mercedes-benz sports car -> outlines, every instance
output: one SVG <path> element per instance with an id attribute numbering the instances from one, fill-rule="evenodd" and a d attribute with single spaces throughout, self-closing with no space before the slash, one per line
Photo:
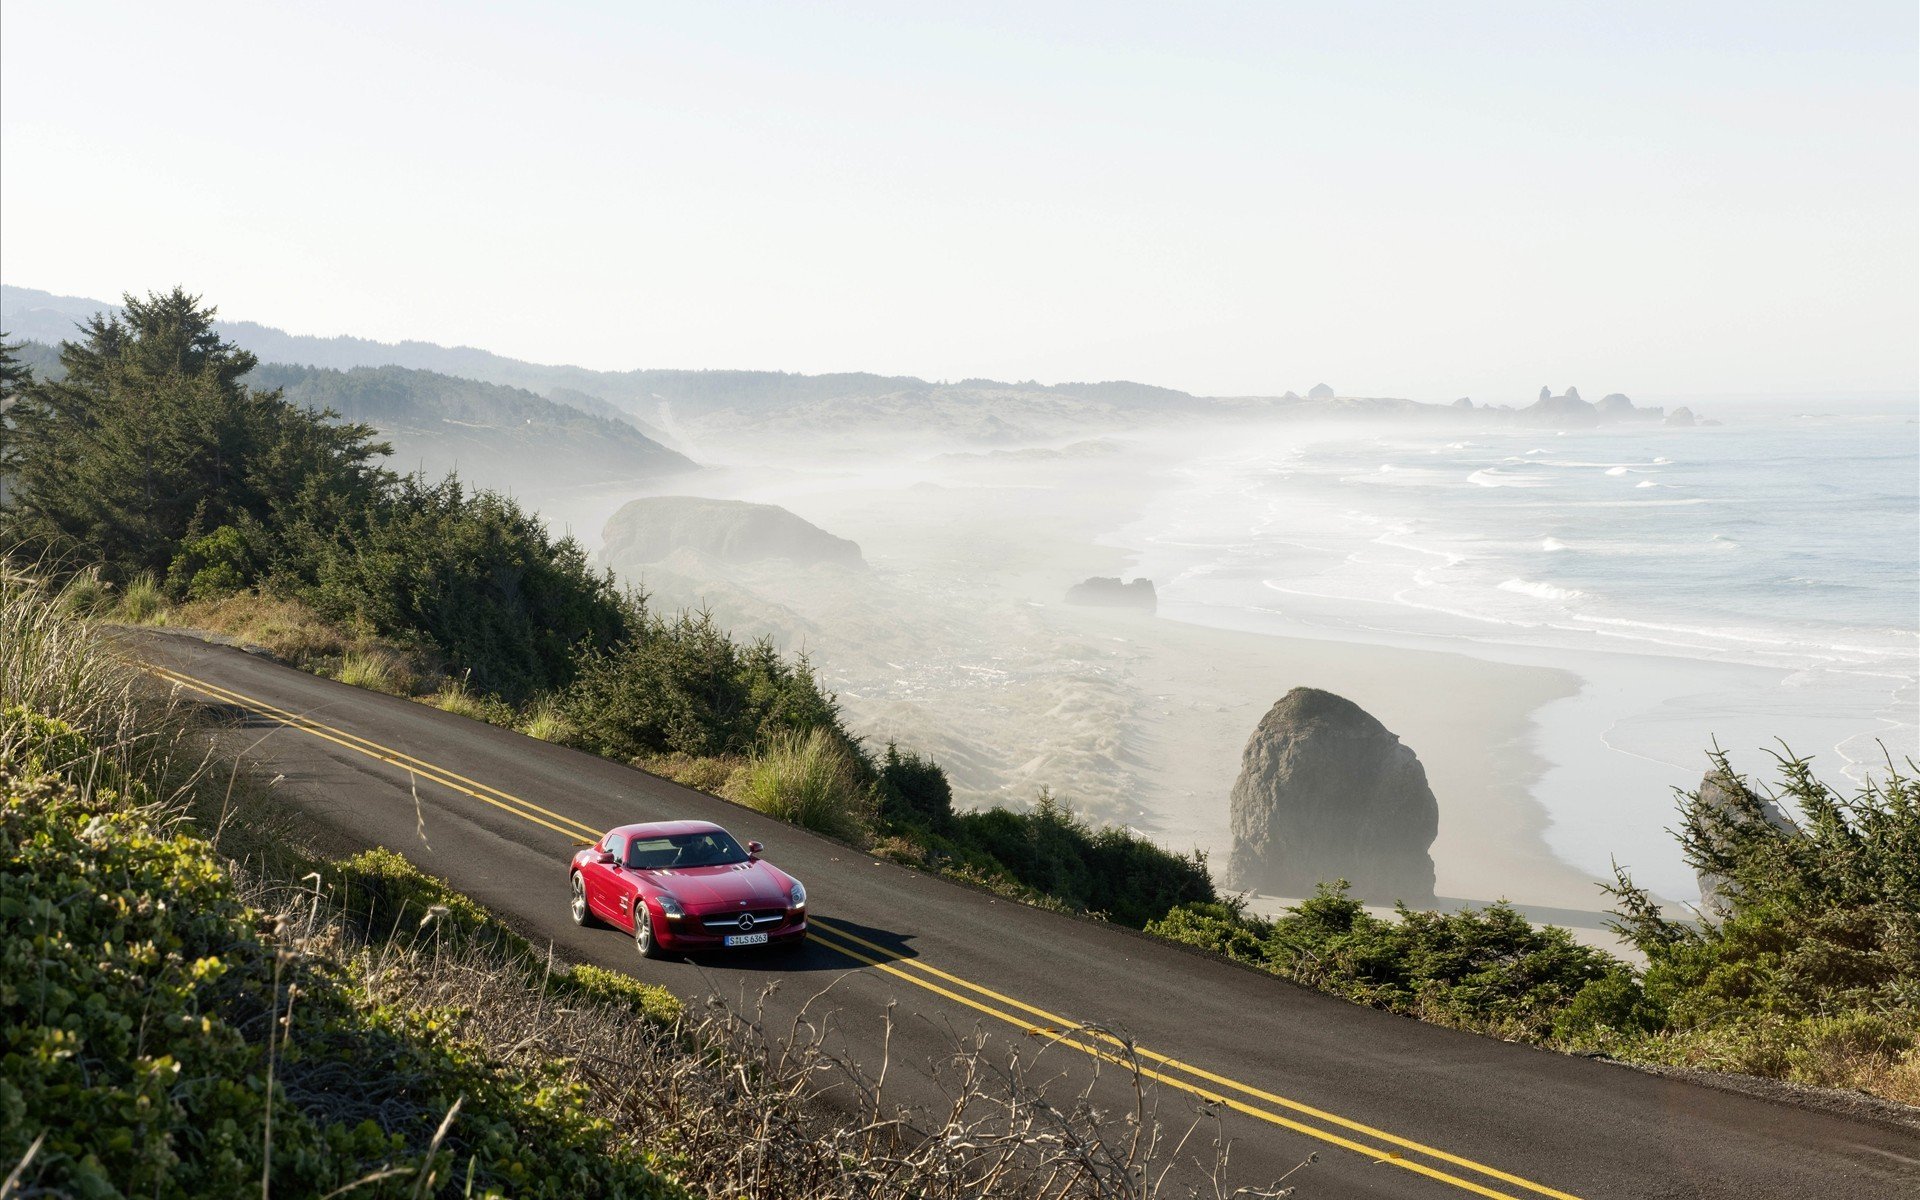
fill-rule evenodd
<path id="1" fill-rule="evenodd" d="M 608 832 L 598 843 L 573 855 L 569 870 L 571 913 L 576 925 L 603 922 L 631 932 L 642 955 L 653 959 L 672 952 L 773 944 L 797 944 L 806 937 L 806 892 L 802 883 L 760 858 L 761 844 L 750 841 L 743 846 L 722 827 L 702 820 L 625 825 Z"/>

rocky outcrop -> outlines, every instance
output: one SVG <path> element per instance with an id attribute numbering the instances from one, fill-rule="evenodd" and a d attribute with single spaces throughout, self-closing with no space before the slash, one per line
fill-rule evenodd
<path id="1" fill-rule="evenodd" d="M 1798 837 L 1799 828 L 1776 803 L 1750 790 L 1740 777 L 1717 766 L 1703 777 L 1697 794 L 1710 830 L 1720 827 L 1740 827 L 1763 821 L 1782 833 Z M 1727 896 L 1728 881 L 1713 871 L 1704 868 L 1695 870 L 1703 907 L 1720 915 L 1731 909 Z"/>
<path id="2" fill-rule="evenodd" d="M 1470 410 L 1474 407 L 1473 403 L 1469 397 L 1461 397 L 1452 402 L 1452 408 L 1466 410 Z"/>
<path id="3" fill-rule="evenodd" d="M 1549 386 L 1542 385 L 1536 401 L 1543 404 L 1554 398 Z"/>
<path id="4" fill-rule="evenodd" d="M 1306 398 L 1314 400 L 1331 399 L 1335 398 L 1336 393 L 1331 387 L 1323 382 L 1316 385 L 1309 390 Z"/>
<path id="5" fill-rule="evenodd" d="M 1429 850 L 1437 834 L 1438 806 L 1416 754 L 1372 716 L 1349 700 L 1315 688 L 1294 688 L 1269 710 L 1249 740 L 1231 797 L 1232 848 L 1229 871 L 1233 886 L 1286 896 L 1310 896 L 1318 883 L 1345 877 L 1356 896 L 1373 902 L 1427 904 L 1433 900 L 1435 873 Z"/>
<path id="6" fill-rule="evenodd" d="M 1148 578 L 1137 578 L 1127 584 L 1117 577 L 1094 577 L 1072 586 L 1066 594 L 1066 602 L 1074 605 L 1137 608 L 1152 613 L 1158 604 L 1154 586 Z"/>
<path id="7" fill-rule="evenodd" d="M 1522 410 L 1522 415 L 1531 420 L 1558 427 L 1591 427 L 1601 423 L 1601 416 L 1595 405 L 1581 399 L 1575 389 L 1570 388 L 1566 394 L 1559 396 L 1545 394 L 1533 404 Z"/>
<path id="8" fill-rule="evenodd" d="M 782 558 L 800 565 L 823 563 L 863 569 L 865 564 L 857 543 L 832 535 L 779 506 L 697 497 L 647 497 L 627 503 L 610 518 L 603 530 L 606 562 L 622 568 L 663 561 L 679 550 L 694 550 L 731 564 Z"/>
<path id="9" fill-rule="evenodd" d="M 1666 416 L 1664 423 L 1669 426 L 1682 427 L 1693 426 L 1696 422 L 1696 417 L 1689 408 L 1683 406 L 1677 408 Z"/>

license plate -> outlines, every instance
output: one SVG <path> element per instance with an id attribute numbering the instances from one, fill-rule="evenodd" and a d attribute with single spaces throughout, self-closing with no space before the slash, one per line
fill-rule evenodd
<path id="1" fill-rule="evenodd" d="M 766 944 L 769 939 L 769 935 L 765 933 L 751 933 L 747 934 L 732 935 L 724 937 L 724 945 L 729 947 Z"/>

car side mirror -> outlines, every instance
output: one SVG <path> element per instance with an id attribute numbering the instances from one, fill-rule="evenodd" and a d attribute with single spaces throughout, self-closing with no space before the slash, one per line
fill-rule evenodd
<path id="1" fill-rule="evenodd" d="M 749 840 L 746 844 L 746 848 L 750 858 L 758 858 L 764 851 L 764 846 L 761 842 Z"/>
<path id="2" fill-rule="evenodd" d="M 604 848 L 598 848 L 595 853 L 595 861 L 600 864 L 605 865 L 611 864 L 615 861 L 614 856 L 610 851 Z"/>

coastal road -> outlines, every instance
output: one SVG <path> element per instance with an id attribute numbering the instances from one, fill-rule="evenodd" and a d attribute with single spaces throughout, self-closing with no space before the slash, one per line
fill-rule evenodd
<path id="1" fill-rule="evenodd" d="M 1157 1119 L 1178 1137 L 1204 1106 L 1215 1110 L 1232 1147 L 1228 1184 L 1263 1187 L 1316 1151 L 1319 1161 L 1289 1179 L 1303 1197 L 1505 1198 L 1920 1197 L 1920 1134 L 1897 1126 L 1783 1104 L 1435 1027 L 1345 1003 L 1244 968 L 1088 920 L 1038 910 L 888 863 L 642 772 L 399 699 L 354 689 L 182 635 L 141 635 L 134 648 L 159 678 L 244 726 L 233 738 L 247 758 L 284 777 L 275 793 L 349 846 L 387 846 L 444 878 L 565 959 L 622 969 L 698 1003 L 710 996 L 750 1006 L 769 984 L 768 1027 L 784 1029 L 802 1008 L 832 1015 L 834 1049 L 875 1070 L 890 1035 L 888 1091 L 899 1104 L 942 1110 L 942 1068 L 958 1035 L 982 1034 L 1027 1061 L 1057 1102 L 1086 1086 L 1120 1118 L 1134 1107 L 1119 1038 L 1136 1047 Z M 769 847 L 769 858 L 807 882 L 816 934 L 802 951 L 646 963 L 622 933 L 576 929 L 566 915 L 565 865 L 575 843 L 623 822 L 670 818 L 712 819 Z M 1197 1182 L 1212 1153 L 1188 1146 L 1174 1176 Z"/>

